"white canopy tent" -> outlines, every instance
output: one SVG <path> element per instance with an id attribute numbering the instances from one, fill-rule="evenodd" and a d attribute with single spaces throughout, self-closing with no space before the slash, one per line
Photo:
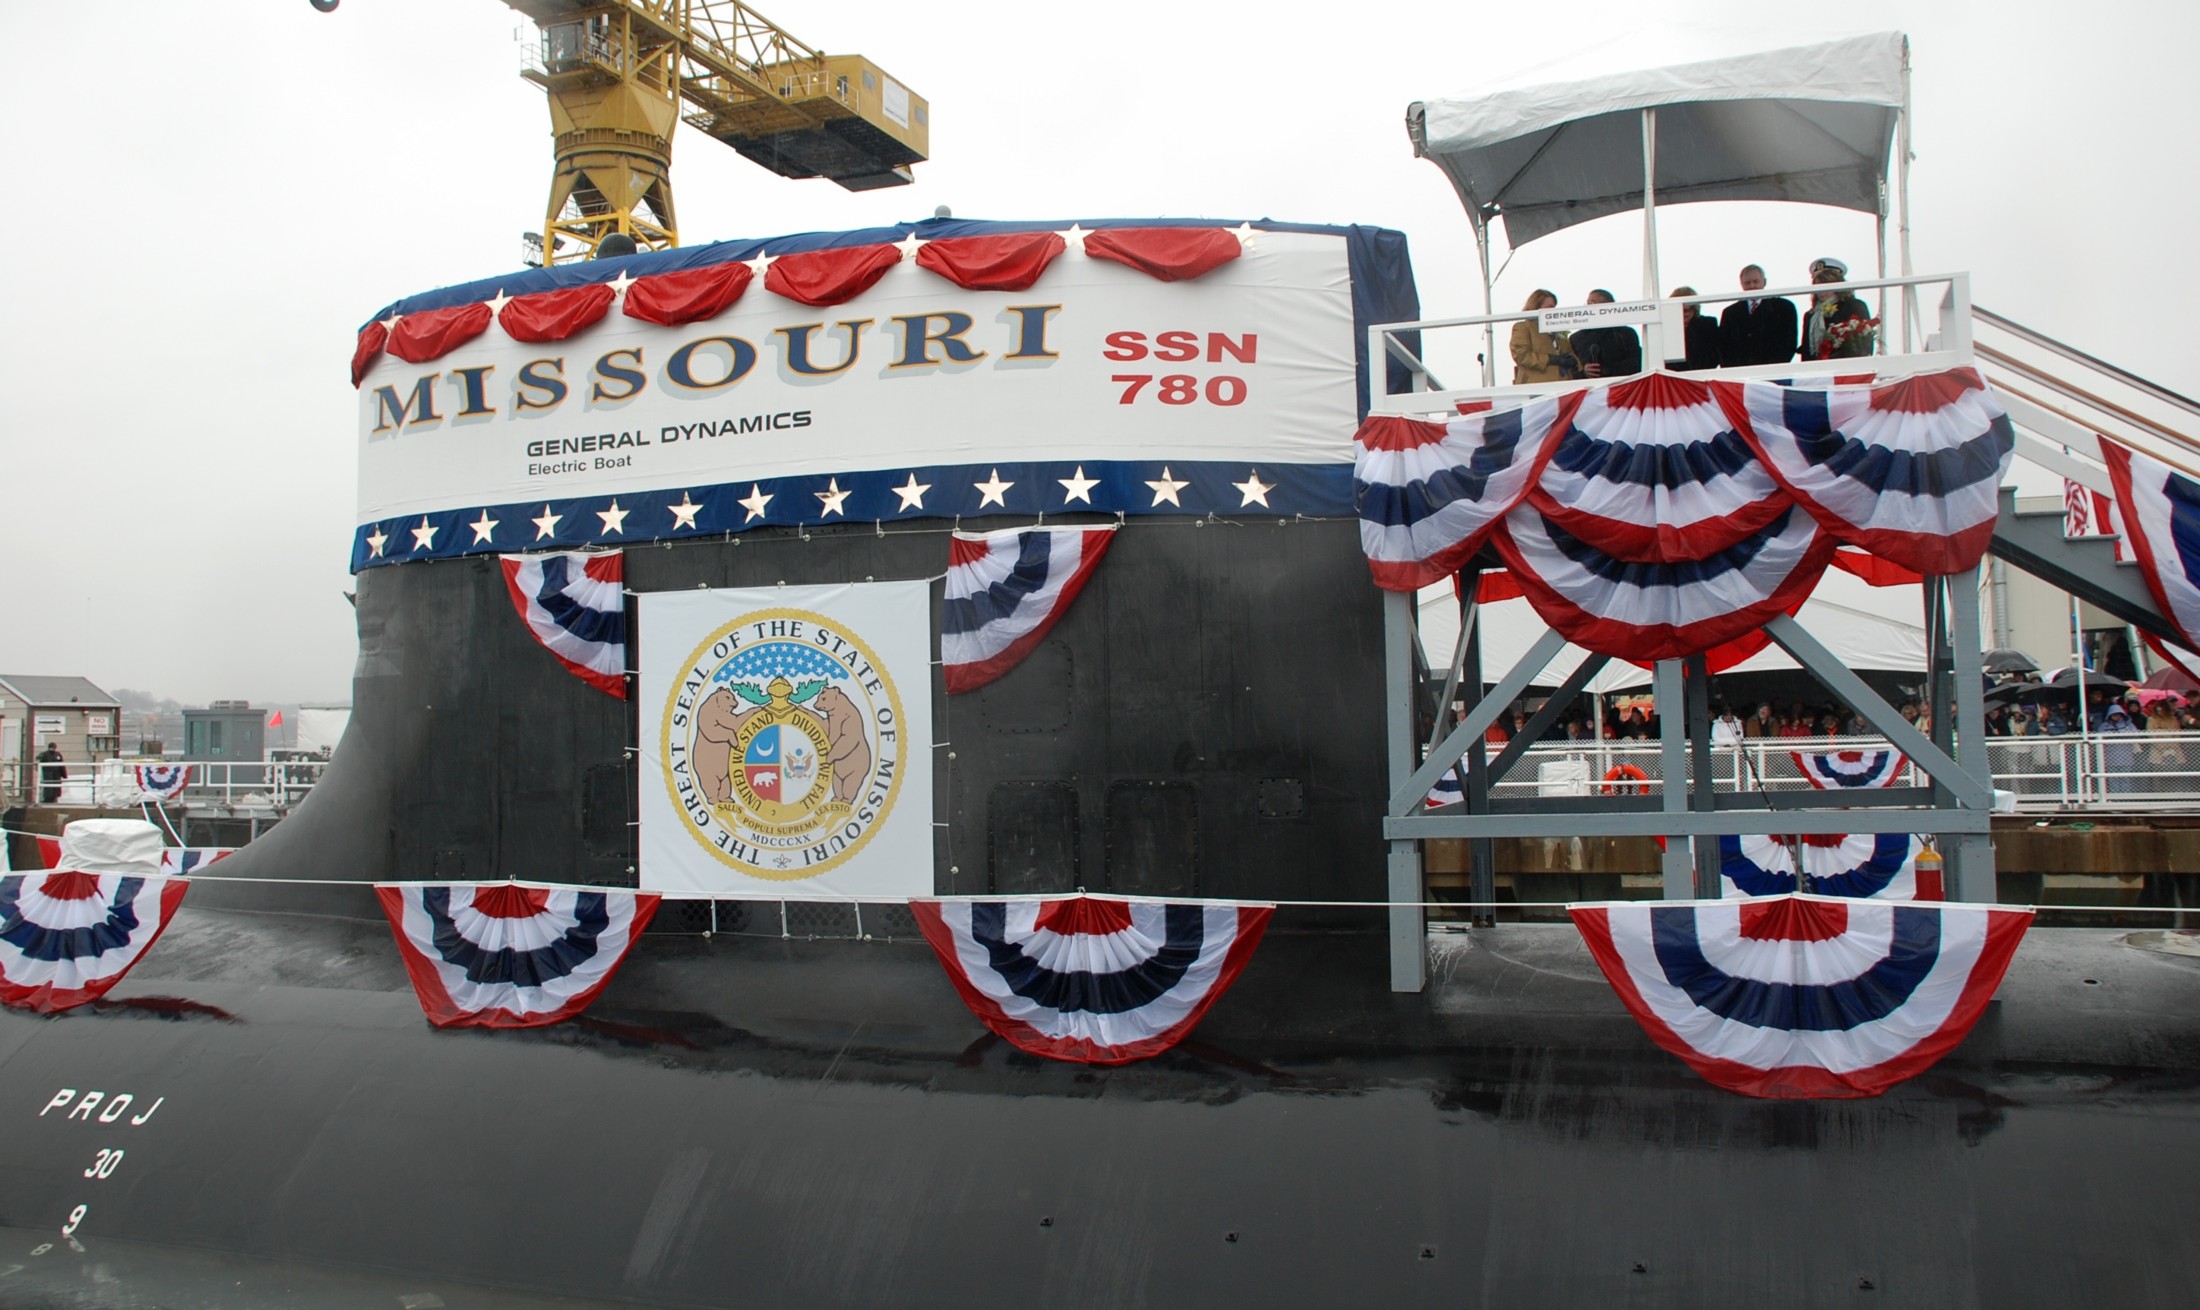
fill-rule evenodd
<path id="1" fill-rule="evenodd" d="M 1880 275 L 1885 275 L 1889 148 L 1896 159 L 1901 273 L 1908 276 L 1908 42 L 1901 33 L 1885 32 L 1829 42 L 1530 85 L 1490 88 L 1475 95 L 1418 101 L 1408 108 L 1408 128 L 1417 153 L 1437 163 L 1456 188 L 1473 224 L 1482 265 L 1485 313 L 1491 313 L 1490 229 L 1499 218 L 1513 248 L 1582 222 L 1640 208 L 1644 214 L 1644 298 L 1660 296 L 1655 227 L 1656 204 L 1721 200 L 1769 200 L 1834 205 L 1878 216 Z"/>
<path id="2" fill-rule="evenodd" d="M 1830 568 L 1796 617 L 1800 624 L 1854 670 L 1920 673 L 1926 668 L 1927 644 L 1923 623 L 1921 588 L 1916 584 L 1876 588 L 1845 572 Z M 1547 627 L 1523 598 L 1481 605 L 1479 620 L 1485 677 L 1493 679 L 1523 657 Z M 1456 649 L 1460 610 L 1449 582 L 1422 589 L 1418 599 L 1421 639 L 1430 668 L 1447 669 Z M 1651 670 L 1613 659 L 1584 688 L 1591 694 L 1607 694 L 1649 687 Z M 1570 642 L 1535 681 L 1540 686 L 1558 686 L 1589 654 Z M 1797 669 L 1798 665 L 1775 645 L 1726 671 L 1736 673 Z"/>

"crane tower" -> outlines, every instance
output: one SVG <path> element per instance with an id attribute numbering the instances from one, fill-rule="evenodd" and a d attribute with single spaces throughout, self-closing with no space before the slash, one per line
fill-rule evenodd
<path id="1" fill-rule="evenodd" d="M 554 141 L 554 172 L 540 241 L 544 265 L 590 258 L 605 238 L 623 233 L 644 250 L 677 246 L 678 232 L 668 169 L 674 128 L 680 119 L 786 178 L 824 177 L 855 191 L 910 183 L 910 166 L 928 157 L 928 103 L 861 55 L 828 55 L 798 40 L 740 0 L 505 0 L 539 27 L 540 40 L 523 75 L 548 93 Z"/>

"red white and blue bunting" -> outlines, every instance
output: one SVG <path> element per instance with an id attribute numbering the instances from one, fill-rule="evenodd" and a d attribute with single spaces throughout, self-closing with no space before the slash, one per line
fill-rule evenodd
<path id="1" fill-rule="evenodd" d="M 1063 616 L 1115 539 L 1113 526 L 1015 530 L 983 534 L 955 533 L 950 540 L 950 557 L 941 616 L 941 650 L 946 691 L 951 694 L 973 690 L 1000 678 L 1030 653 Z"/>
<path id="2" fill-rule="evenodd" d="M 121 980 L 169 925 L 189 886 L 184 880 L 66 871 L 0 877 L 0 1002 L 18 1008 L 51 1014 L 96 1000 Z"/>
<path id="3" fill-rule="evenodd" d="M 192 771 L 189 765 L 180 764 L 134 765 L 135 780 L 144 802 L 172 801 L 190 784 Z"/>
<path id="4" fill-rule="evenodd" d="M 1803 777 L 1818 789 L 1873 788 L 1891 787 L 1899 778 L 1907 761 L 1899 751 L 1882 749 L 1873 751 L 1853 750 L 1830 752 L 1792 752 L 1791 756 Z"/>
<path id="5" fill-rule="evenodd" d="M 1712 384 L 1722 406 L 1774 477 L 1841 540 L 1920 573 L 1943 574 L 1970 568 L 1985 554 L 1998 512 L 1999 488 L 2014 454 L 2014 433 L 2008 417 L 1975 369 L 1957 368 L 1877 387 L 1794 388 L 1759 382 Z"/>
<path id="6" fill-rule="evenodd" d="M 1666 563 L 1624 561 L 1562 530 L 1531 506 L 1514 511 L 1492 543 L 1540 617 L 1570 641 L 1589 650 L 1644 661 L 1698 654 L 1751 635 L 1778 614 L 1792 614 L 1808 600 L 1833 553 L 1834 543 L 1811 517 L 1790 506 L 1757 533 L 1702 559 Z"/>
<path id="7" fill-rule="evenodd" d="M 1920 878 L 1915 861 L 1924 844 L 1911 834 L 1808 834 L 1792 838 L 1762 835 L 1720 836 L 1722 886 L 1727 897 L 1782 895 L 1801 890 L 1815 895 L 1897 901 L 1940 901 L 1943 893 L 1936 873 Z M 1794 864 L 1797 850 L 1803 859 L 1804 885 L 1798 888 Z"/>
<path id="8" fill-rule="evenodd" d="M 236 848 L 196 847 L 166 847 L 161 851 L 160 866 L 161 874 L 169 876 L 187 876 L 229 856 Z"/>
<path id="9" fill-rule="evenodd" d="M 1964 905 L 1921 905 L 1790 896 L 1739 901 L 1576 905 L 1569 911 L 1605 975 L 1652 1040 L 1720 1088 L 1762 1098 L 1871 1097 L 1923 1071 L 1963 1041 L 1990 1000 L 2033 916 L 2030 910 Z"/>
<path id="10" fill-rule="evenodd" d="M 501 563 L 509 594 L 530 634 L 575 676 L 615 698 L 626 699 L 626 618 L 622 551 L 503 555 Z"/>
<path id="11" fill-rule="evenodd" d="M 1655 373 L 1638 381 L 1584 392 L 1571 429 L 1559 441 L 1527 501 L 1554 526 L 1618 559 L 1667 564 L 1707 559 L 1756 536 L 1782 516 L 1792 502 L 1727 419 L 1703 383 Z"/>
<path id="12" fill-rule="evenodd" d="M 988 1028 L 1021 1050 L 1058 1060 L 1111 1065 L 1159 1055 L 1183 1039 L 1244 968 L 1274 912 L 1270 905 L 1132 901 L 1080 895 L 1063 898 L 964 901 L 914 900 L 909 903 L 920 928 L 966 1003 Z"/>
<path id="13" fill-rule="evenodd" d="M 2148 455 L 2105 438 L 2099 444 L 2116 492 L 2119 515 L 2148 586 L 2163 614 L 2179 628 L 2182 646 L 2200 650 L 2200 481 Z"/>
<path id="14" fill-rule="evenodd" d="M 1378 586 L 1410 590 L 1452 574 L 1491 544 L 1546 623 L 1591 651 L 1638 661 L 1701 653 L 1751 636 L 1774 614 L 1798 609 L 1844 542 L 1907 569 L 1944 574 L 1975 565 L 1991 536 L 2000 481 L 2014 450 L 2010 423 L 1974 369 L 1955 369 L 1883 386 L 1788 387 L 1775 382 L 1711 383 L 1661 373 L 1440 423 L 1375 416 L 1363 422 L 1355 442 L 1355 480 L 1365 553 Z"/>
<path id="15" fill-rule="evenodd" d="M 659 906 L 658 895 L 619 890 L 547 889 L 508 884 L 377 885 L 375 891 L 390 922 L 424 1015 L 437 1027 L 523 1028 L 554 1024 L 583 1011 L 611 979 Z"/>
<path id="16" fill-rule="evenodd" d="M 1370 416 L 1355 436 L 1354 488 L 1363 545 L 1377 586 L 1408 592 L 1446 577 L 1471 560 L 1494 527 L 1533 487 L 1560 438 L 1569 431 L 1581 398 L 1578 394 L 1532 401 L 1521 407 L 1466 416 L 1441 424 L 1388 416 Z"/>

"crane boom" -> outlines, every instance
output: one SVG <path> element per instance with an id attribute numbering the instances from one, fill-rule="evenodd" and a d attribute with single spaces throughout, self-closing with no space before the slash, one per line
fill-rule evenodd
<path id="1" fill-rule="evenodd" d="M 828 55 L 791 35 L 742 0 L 504 0 L 535 23 L 542 39 L 523 76 L 548 92 L 556 163 L 540 242 L 545 265 L 587 258 L 613 233 L 631 237 L 642 250 L 678 245 L 669 173 L 673 129 L 681 119 L 757 163 L 789 178 L 826 177 L 853 191 L 907 184 L 910 166 L 926 158 L 929 141 L 928 104 L 861 55 Z"/>

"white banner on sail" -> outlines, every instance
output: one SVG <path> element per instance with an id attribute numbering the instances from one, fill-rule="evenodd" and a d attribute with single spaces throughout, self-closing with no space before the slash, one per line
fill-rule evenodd
<path id="1" fill-rule="evenodd" d="M 933 894 L 931 733 L 930 602 L 924 581 L 649 593 L 640 597 L 641 889 L 665 894 L 768 899 L 900 898 Z"/>
<path id="2" fill-rule="evenodd" d="M 420 366 L 383 354 L 357 390 L 360 524 L 444 511 L 689 489 L 928 466 L 1115 460 L 1215 461 L 1258 466 L 1349 463 L 1356 401 L 1352 285 L 1342 236 L 1263 231 L 1247 254 L 1192 281 L 1170 282 L 1071 251 L 1026 292 L 967 291 L 905 259 L 853 301 L 813 309 L 756 287 L 712 320 L 665 328 L 614 310 L 573 339 L 542 346 L 511 339 L 495 325 L 451 354 Z M 540 540 L 514 521 L 491 544 Z"/>

